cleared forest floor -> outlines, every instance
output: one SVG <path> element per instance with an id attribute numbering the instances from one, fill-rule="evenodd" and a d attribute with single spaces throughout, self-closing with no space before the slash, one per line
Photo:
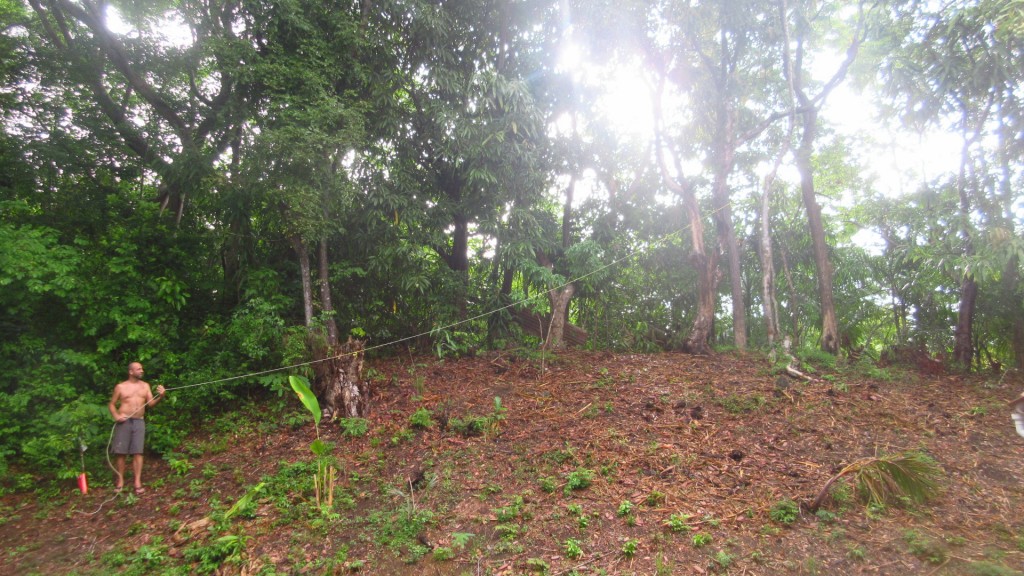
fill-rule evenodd
<path id="1" fill-rule="evenodd" d="M 106 471 L 91 471 L 92 491 L 83 497 L 70 483 L 61 490 L 7 495 L 0 500 L 0 574 L 572 574 L 1019 574 L 1024 568 L 1024 441 L 1016 435 L 1005 403 L 1024 390 L 1020 374 L 975 376 L 935 375 L 865 365 L 813 370 L 814 382 L 800 382 L 774 374 L 767 360 L 758 355 L 727 353 L 708 357 L 570 352 L 547 358 L 494 352 L 480 357 L 440 361 L 429 356 L 368 360 L 375 407 L 365 426 L 321 425 L 321 436 L 333 445 L 339 469 L 332 510 L 317 507 L 312 478 L 316 470 L 309 444 L 317 437 L 311 419 L 292 395 L 248 404 L 200 426 L 169 459 L 148 458 L 146 494 L 114 496 Z M 860 457 L 922 451 L 942 466 L 941 495 L 927 503 L 865 507 L 853 486 L 840 480 L 817 515 L 806 509 L 831 476 Z"/>

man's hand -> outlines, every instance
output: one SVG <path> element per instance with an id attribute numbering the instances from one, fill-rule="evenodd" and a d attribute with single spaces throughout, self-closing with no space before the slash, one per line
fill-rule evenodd
<path id="1" fill-rule="evenodd" d="M 165 393 L 165 387 L 162 385 L 157 385 L 157 389 L 156 389 L 158 397 L 163 396 Z"/>
<path id="2" fill-rule="evenodd" d="M 122 415 L 118 415 L 115 419 L 117 423 L 123 423 L 127 421 L 128 419 L 127 417 Z"/>

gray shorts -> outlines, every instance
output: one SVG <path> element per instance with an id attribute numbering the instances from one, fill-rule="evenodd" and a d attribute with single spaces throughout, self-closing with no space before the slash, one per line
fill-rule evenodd
<path id="1" fill-rule="evenodd" d="M 131 454 L 142 454 L 143 450 L 145 431 L 145 423 L 144 419 L 138 418 L 131 418 L 126 421 L 115 425 L 114 435 L 112 442 L 111 452 L 118 455 Z"/>

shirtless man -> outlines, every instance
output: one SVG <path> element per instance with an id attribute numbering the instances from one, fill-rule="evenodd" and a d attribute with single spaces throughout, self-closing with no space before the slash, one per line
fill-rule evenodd
<path id="1" fill-rule="evenodd" d="M 153 395 L 149 384 L 141 379 L 144 373 L 142 365 L 136 361 L 128 366 L 128 379 L 116 385 L 108 407 L 116 422 L 111 451 L 115 455 L 116 479 L 116 490 L 123 490 L 126 455 L 131 454 L 133 458 L 134 487 L 137 494 L 144 493 L 141 480 L 143 464 L 143 446 L 145 430 L 144 416 L 146 407 L 157 404 L 164 396 L 165 390 L 162 385 L 157 385 L 157 396 Z"/>

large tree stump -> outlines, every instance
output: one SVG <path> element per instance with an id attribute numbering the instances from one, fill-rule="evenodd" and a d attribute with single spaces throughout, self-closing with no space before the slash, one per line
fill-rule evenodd
<path id="1" fill-rule="evenodd" d="M 316 380 L 314 390 L 325 418 L 364 417 L 369 414 L 369 387 L 362 375 L 364 355 L 364 341 L 349 338 L 345 343 L 328 348 L 329 354 L 325 360 L 316 364 Z"/>

